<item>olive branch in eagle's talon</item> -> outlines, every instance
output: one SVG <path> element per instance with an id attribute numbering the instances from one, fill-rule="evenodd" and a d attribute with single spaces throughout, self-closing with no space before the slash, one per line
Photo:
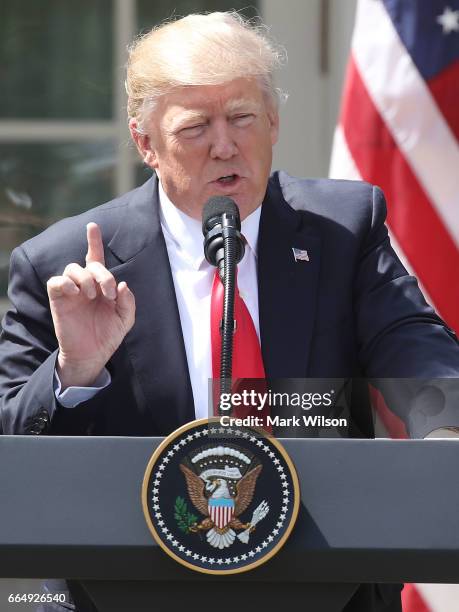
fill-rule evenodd
<path id="1" fill-rule="evenodd" d="M 188 507 L 186 502 L 184 498 L 178 496 L 176 499 L 174 509 L 174 517 L 176 520 L 179 528 L 182 532 L 187 533 L 191 532 L 196 531 L 197 525 L 197 521 L 198 517 L 188 511 Z"/>

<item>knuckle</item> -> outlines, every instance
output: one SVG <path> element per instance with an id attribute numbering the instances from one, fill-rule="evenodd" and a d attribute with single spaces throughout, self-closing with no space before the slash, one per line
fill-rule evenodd
<path id="1" fill-rule="evenodd" d="M 116 283 L 112 277 L 108 276 L 107 278 L 103 279 L 103 282 L 101 283 L 105 288 L 109 289 L 114 292 L 115 296 L 117 295 L 117 287 Z"/>
<path id="2" fill-rule="evenodd" d="M 71 262 L 73 263 L 69 263 L 65 268 L 63 273 L 64 275 L 68 275 L 78 273 L 81 269 L 81 268 L 78 264 Z"/>
<path id="3" fill-rule="evenodd" d="M 95 279 L 94 278 L 92 274 L 85 272 L 82 275 L 81 280 L 81 284 L 85 287 L 90 287 L 94 286 Z"/>
<path id="4" fill-rule="evenodd" d="M 62 291 L 62 286 L 63 282 L 62 277 L 56 276 L 54 276 L 49 279 L 46 284 L 47 290 L 47 292 L 50 297 L 59 295 Z"/>
<path id="5" fill-rule="evenodd" d="M 98 271 L 94 270 L 94 268 L 88 268 L 88 267 L 84 269 L 84 272 L 82 279 L 83 278 L 85 282 L 92 282 L 96 281 L 99 277 L 99 275 Z"/>
<path id="6" fill-rule="evenodd" d="M 93 275 L 95 275 L 102 280 L 106 280 L 108 278 L 112 277 L 111 273 L 106 269 L 104 265 L 99 262 L 96 262 L 92 261 L 87 265 L 86 269 L 90 271 Z"/>
<path id="7" fill-rule="evenodd" d="M 49 288 L 53 288 L 60 287 L 62 283 L 63 279 L 63 277 L 59 276 L 53 276 L 47 281 L 47 285 Z"/>
<path id="8" fill-rule="evenodd" d="M 107 271 L 106 270 L 106 275 L 105 280 L 111 287 L 115 287 L 116 289 L 117 284 L 115 279 L 111 272 Z"/>
<path id="9" fill-rule="evenodd" d="M 97 272 L 100 270 L 98 262 L 97 262 L 90 260 L 87 264 L 85 269 L 91 272 Z"/>

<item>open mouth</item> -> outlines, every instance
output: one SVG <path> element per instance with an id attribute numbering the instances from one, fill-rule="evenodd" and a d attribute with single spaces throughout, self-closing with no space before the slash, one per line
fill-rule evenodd
<path id="1" fill-rule="evenodd" d="M 223 185 L 230 185 L 234 183 L 238 179 L 238 175 L 234 174 L 229 174 L 231 175 L 226 175 L 219 178 L 216 182 Z"/>

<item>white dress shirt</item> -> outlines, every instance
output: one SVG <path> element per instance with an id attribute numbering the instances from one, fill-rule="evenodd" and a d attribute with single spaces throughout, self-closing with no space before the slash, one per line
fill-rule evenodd
<path id="1" fill-rule="evenodd" d="M 173 278 L 195 406 L 196 418 L 203 418 L 208 416 L 209 381 L 212 377 L 210 319 L 211 291 L 216 268 L 207 262 L 204 256 L 202 226 L 201 222 L 190 217 L 173 205 L 159 183 L 160 209 L 160 218 Z M 247 306 L 259 337 L 258 295 L 257 282 L 257 245 L 261 206 L 260 206 L 242 222 L 241 230 L 247 241 L 244 257 L 238 265 L 238 285 L 240 294 Z"/>
<path id="2" fill-rule="evenodd" d="M 186 215 L 173 204 L 164 191 L 159 180 L 160 220 L 170 263 L 180 318 L 194 401 L 196 418 L 203 418 L 208 416 L 209 381 L 212 377 L 211 352 L 210 315 L 211 291 L 216 268 L 207 262 L 204 255 L 201 222 Z M 239 292 L 247 307 L 253 320 L 258 337 L 260 339 L 259 324 L 257 270 L 257 247 L 261 205 L 242 222 L 241 231 L 247 241 L 244 257 L 238 265 L 238 282 Z M 102 388 L 110 384 L 110 376 L 106 368 L 92 387 L 69 387 L 60 395 L 60 381 L 55 373 L 55 393 L 58 400 L 64 407 L 71 408 L 91 398 Z"/>

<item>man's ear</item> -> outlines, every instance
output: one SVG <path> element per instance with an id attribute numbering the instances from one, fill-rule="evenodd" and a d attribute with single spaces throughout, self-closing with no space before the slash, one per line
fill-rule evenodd
<path id="1" fill-rule="evenodd" d="M 149 135 L 138 130 L 138 124 L 136 119 L 132 118 L 129 121 L 129 128 L 131 136 L 144 163 L 153 169 L 155 169 L 157 164 L 156 153 L 151 144 L 151 139 Z"/>

